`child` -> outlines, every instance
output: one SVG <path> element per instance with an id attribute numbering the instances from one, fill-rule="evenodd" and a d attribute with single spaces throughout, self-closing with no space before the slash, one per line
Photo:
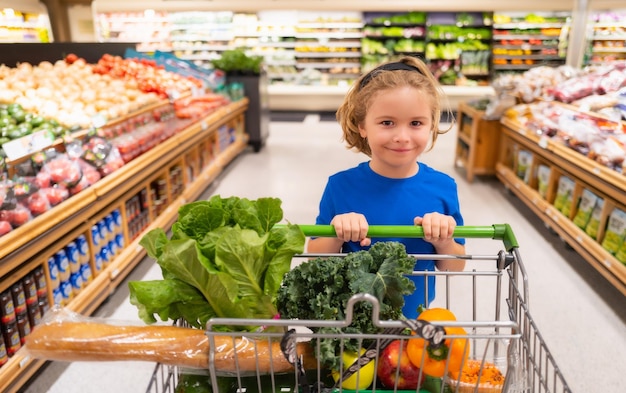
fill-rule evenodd
<path id="1" fill-rule="evenodd" d="M 332 175 L 329 179 L 321 200 L 317 224 L 333 225 L 337 234 L 336 238 L 313 238 L 309 240 L 307 251 L 311 253 L 332 253 L 358 251 L 377 241 L 401 241 L 410 254 L 440 254 L 463 255 L 465 239 L 454 239 L 452 235 L 456 225 L 463 225 L 455 181 L 449 176 L 417 161 L 421 154 L 433 147 L 438 135 L 448 131 L 439 129 L 441 89 L 426 65 L 417 58 L 405 57 L 396 62 L 383 64 L 364 75 L 354 83 L 336 114 L 349 148 L 353 148 L 369 156 L 370 160 L 350 169 Z M 422 225 L 424 232 L 424 239 L 371 239 L 366 237 L 369 225 Z M 415 319 L 419 305 L 426 305 L 434 299 L 434 276 L 428 279 L 428 297 L 426 298 L 424 276 L 410 276 L 416 285 L 416 292 L 405 297 L 404 316 Z M 434 270 L 462 271 L 465 265 L 464 260 L 417 260 L 415 271 Z"/>

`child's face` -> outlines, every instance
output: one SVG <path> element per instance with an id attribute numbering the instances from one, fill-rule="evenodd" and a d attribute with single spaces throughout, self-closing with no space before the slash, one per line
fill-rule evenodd
<path id="1" fill-rule="evenodd" d="M 360 136 L 366 138 L 371 149 L 371 168 L 377 173 L 386 177 L 403 178 L 415 175 L 418 169 L 417 159 L 428 146 L 430 139 L 432 126 L 431 111 L 432 98 L 415 88 L 407 86 L 404 87 L 384 90 L 376 94 L 372 99 L 364 121 L 359 127 Z"/>

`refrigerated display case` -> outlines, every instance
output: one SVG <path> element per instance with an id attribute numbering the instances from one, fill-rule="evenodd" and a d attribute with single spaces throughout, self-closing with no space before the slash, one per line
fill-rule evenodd
<path id="1" fill-rule="evenodd" d="M 19 2 L 4 1 L 0 1 L 0 43 L 46 43 L 54 41 L 49 17 L 46 7 L 37 1 L 31 0 L 23 0 Z"/>
<path id="2" fill-rule="evenodd" d="M 626 10 L 619 10 L 611 12 L 603 12 L 595 13 L 591 16 L 588 41 L 588 54 L 586 64 L 593 65 L 604 64 L 626 60 Z"/>
<path id="3" fill-rule="evenodd" d="M 571 12 L 560 12 L 558 13 L 498 13 L 494 15 L 493 58 L 493 68 L 495 73 L 523 72 L 537 66 L 559 66 L 566 64 L 568 34 Z"/>

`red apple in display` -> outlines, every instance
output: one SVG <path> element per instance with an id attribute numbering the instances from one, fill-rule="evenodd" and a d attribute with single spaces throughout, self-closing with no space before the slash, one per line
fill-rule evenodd
<path id="1" fill-rule="evenodd" d="M 388 346 L 384 348 L 379 356 L 377 374 L 378 380 L 382 383 L 385 388 L 408 389 L 416 390 L 424 381 L 425 376 L 423 373 L 420 381 L 420 369 L 411 363 L 406 352 L 406 341 L 400 340 L 394 340 Z"/>

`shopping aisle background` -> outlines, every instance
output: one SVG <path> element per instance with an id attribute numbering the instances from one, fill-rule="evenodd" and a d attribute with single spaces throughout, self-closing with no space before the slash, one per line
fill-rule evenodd
<path id="1" fill-rule="evenodd" d="M 531 312 L 553 355 L 574 392 L 623 393 L 626 389 L 623 361 L 626 353 L 626 299 L 580 257 L 568 248 L 495 179 L 479 179 L 470 184 L 453 167 L 456 129 L 439 138 L 434 150 L 423 157 L 423 161 L 457 178 L 463 214 L 467 225 L 511 224 L 520 245 L 520 250 L 529 275 L 529 303 Z M 272 122 L 267 146 L 259 153 L 247 152 L 233 162 L 222 175 L 204 194 L 204 198 L 214 194 L 252 198 L 271 196 L 282 199 L 285 219 L 293 223 L 307 224 L 314 223 L 320 196 L 328 176 L 339 170 L 350 167 L 366 159 L 364 155 L 345 150 L 339 127 L 331 118 L 323 122 L 318 115 L 308 115 L 304 121 Z M 25 393 L 122 392 L 146 392 L 155 364 L 146 362 L 80 362 L 74 363 L 50 362 L 25 389 Z M 136 310 L 129 302 L 127 285 L 123 284 L 98 310 L 94 317 L 139 323 Z M 158 265 L 146 258 L 130 275 L 127 280 L 148 280 L 162 278 Z M 492 240 L 470 239 L 466 247 L 469 254 L 489 254 L 498 250 L 501 245 Z M 473 296 L 465 288 L 452 286 L 453 295 L 461 297 Z"/>

